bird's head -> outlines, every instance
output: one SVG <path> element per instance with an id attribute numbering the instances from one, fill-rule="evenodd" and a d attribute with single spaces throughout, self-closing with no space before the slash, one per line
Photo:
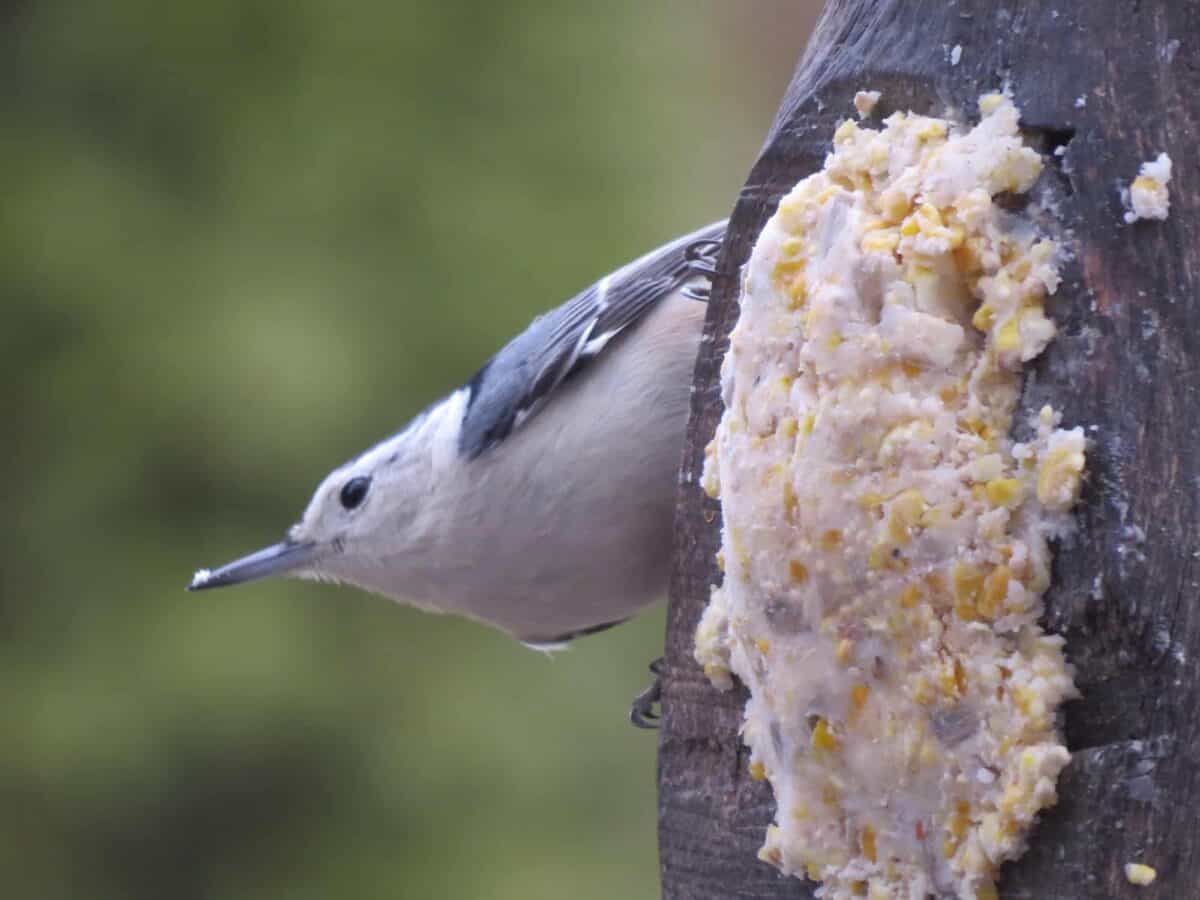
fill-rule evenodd
<path id="1" fill-rule="evenodd" d="M 420 551 L 423 516 L 435 487 L 434 470 L 448 451 L 444 426 L 458 410 L 449 409 L 450 400 L 417 417 L 406 429 L 332 471 L 318 486 L 300 520 L 289 529 L 284 540 L 213 570 L 199 570 L 189 587 L 190 591 L 230 586 L 274 576 L 285 576 L 347 582 L 391 594 L 391 580 L 404 558 Z"/>

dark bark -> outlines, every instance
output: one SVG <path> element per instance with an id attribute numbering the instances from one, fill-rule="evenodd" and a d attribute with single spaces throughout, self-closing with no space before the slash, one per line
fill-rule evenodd
<path id="1" fill-rule="evenodd" d="M 1010 83 L 1030 141 L 1046 151 L 1065 144 L 1065 155 L 1048 166 L 1041 186 L 1059 200 L 1059 217 L 1040 223 L 1075 254 L 1049 307 L 1060 334 L 1028 373 L 1021 414 L 1051 401 L 1069 425 L 1095 426 L 1077 538 L 1059 547 L 1045 626 L 1066 636 L 1083 698 L 1065 707 L 1065 734 L 1074 759 L 1060 781 L 1060 803 L 1044 815 L 1025 858 L 1002 869 L 1002 898 L 1184 898 L 1200 896 L 1200 521 L 1200 205 L 1200 0 L 1009 0 L 831 0 L 793 79 L 767 142 L 737 202 L 720 263 L 700 358 L 676 526 L 676 563 L 668 625 L 659 782 L 662 883 L 665 898 L 795 898 L 811 896 L 812 883 L 780 876 L 754 856 L 774 811 L 770 788 L 748 779 L 746 752 L 737 735 L 744 693 L 714 691 L 692 659 L 692 632 L 718 574 L 719 508 L 697 488 L 705 448 L 720 416 L 719 363 L 737 315 L 735 274 L 782 194 L 821 165 L 837 121 L 852 114 L 851 98 L 858 89 L 882 90 L 881 113 L 902 108 L 941 114 L 950 106 L 974 114 L 976 97 Z M 1132 180 L 1142 162 L 1166 150 L 1174 160 L 1170 219 L 1126 226 L 1117 187 Z M 1158 881 L 1147 889 L 1127 884 L 1122 866 L 1142 859 L 1158 868 Z M 948 62 L 953 45 L 963 47 L 959 66 Z"/>

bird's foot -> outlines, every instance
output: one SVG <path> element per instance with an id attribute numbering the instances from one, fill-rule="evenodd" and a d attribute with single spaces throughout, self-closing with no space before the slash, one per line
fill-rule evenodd
<path id="1" fill-rule="evenodd" d="M 684 296 L 707 303 L 711 289 L 711 282 L 716 272 L 716 261 L 722 242 L 718 240 L 700 240 L 686 247 L 684 255 L 690 272 L 694 275 L 699 276 L 704 280 L 687 284 L 683 289 Z"/>
<path id="2" fill-rule="evenodd" d="M 689 269 L 694 272 L 712 278 L 716 273 L 717 258 L 722 244 L 721 240 L 701 240 L 693 243 L 685 249 L 685 259 L 689 264 Z"/>
<path id="3" fill-rule="evenodd" d="M 657 729 L 661 713 L 655 712 L 654 707 L 661 701 L 662 689 L 662 677 L 665 667 L 665 658 L 660 658 L 650 663 L 649 670 L 654 676 L 654 682 L 633 700 L 630 711 L 630 721 L 634 726 L 644 729 Z"/>

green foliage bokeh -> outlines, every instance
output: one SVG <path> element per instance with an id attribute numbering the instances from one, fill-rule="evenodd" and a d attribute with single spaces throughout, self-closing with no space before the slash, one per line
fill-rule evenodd
<path id="1" fill-rule="evenodd" d="M 0 166 L 6 175 L 0 210 L 0 462 L 5 473 L 0 531 L 0 888 L 5 896 L 48 900 L 94 898 L 649 898 L 657 895 L 653 736 L 630 729 L 623 717 L 661 643 L 661 611 L 548 660 L 474 624 L 415 612 L 345 588 L 284 582 L 191 596 L 182 590 L 191 572 L 278 539 L 323 474 L 462 380 L 531 316 L 651 245 L 728 213 L 804 38 L 795 4 L 490 2 L 279 0 L 29 2 L 0 11 Z M 758 52 L 755 35 L 791 28 L 770 52 Z"/>

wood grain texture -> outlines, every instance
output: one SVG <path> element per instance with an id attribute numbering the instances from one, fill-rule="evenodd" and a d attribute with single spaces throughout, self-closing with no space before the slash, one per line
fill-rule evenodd
<path id="1" fill-rule="evenodd" d="M 695 391 L 678 510 L 659 764 L 662 894 L 667 899 L 809 898 L 812 884 L 780 875 L 754 857 L 774 810 L 769 786 L 748 779 L 746 751 L 737 735 L 744 695 L 714 691 L 692 659 L 692 633 L 718 575 L 713 562 L 719 543 L 719 508 L 697 488 L 705 448 L 720 416 L 719 364 L 737 314 L 736 274 L 783 192 L 821 166 L 836 122 L 852 113 L 851 98 L 859 88 L 884 91 L 879 113 L 901 109 L 940 114 L 955 108 L 973 118 L 978 95 L 1010 84 L 1031 143 L 1046 151 L 1065 146 L 1038 184 L 1041 199 L 1058 206 L 1053 218 L 1031 206 L 1029 212 L 1073 254 L 1049 308 L 1060 334 L 1029 372 L 1022 403 L 1026 412 L 1049 402 L 1064 413 L 1064 424 L 1094 426 L 1077 537 L 1059 548 L 1045 626 L 1066 636 L 1083 698 L 1065 707 L 1065 733 L 1074 758 L 1060 782 L 1060 804 L 1044 816 L 1025 858 L 1003 868 L 1001 898 L 1187 898 L 1200 896 L 1200 456 L 1200 162 L 1200 0 L 996 2 L 992 0 L 831 0 L 796 71 L 764 148 L 738 199 L 723 252 L 695 377 Z M 1118 188 L 1161 150 L 1175 160 L 1169 220 L 1124 225 Z M 1145 889 L 1127 884 L 1121 867 L 1134 859 L 1155 865 L 1159 881 Z M 963 47 L 959 66 L 948 61 L 953 46 Z"/>

